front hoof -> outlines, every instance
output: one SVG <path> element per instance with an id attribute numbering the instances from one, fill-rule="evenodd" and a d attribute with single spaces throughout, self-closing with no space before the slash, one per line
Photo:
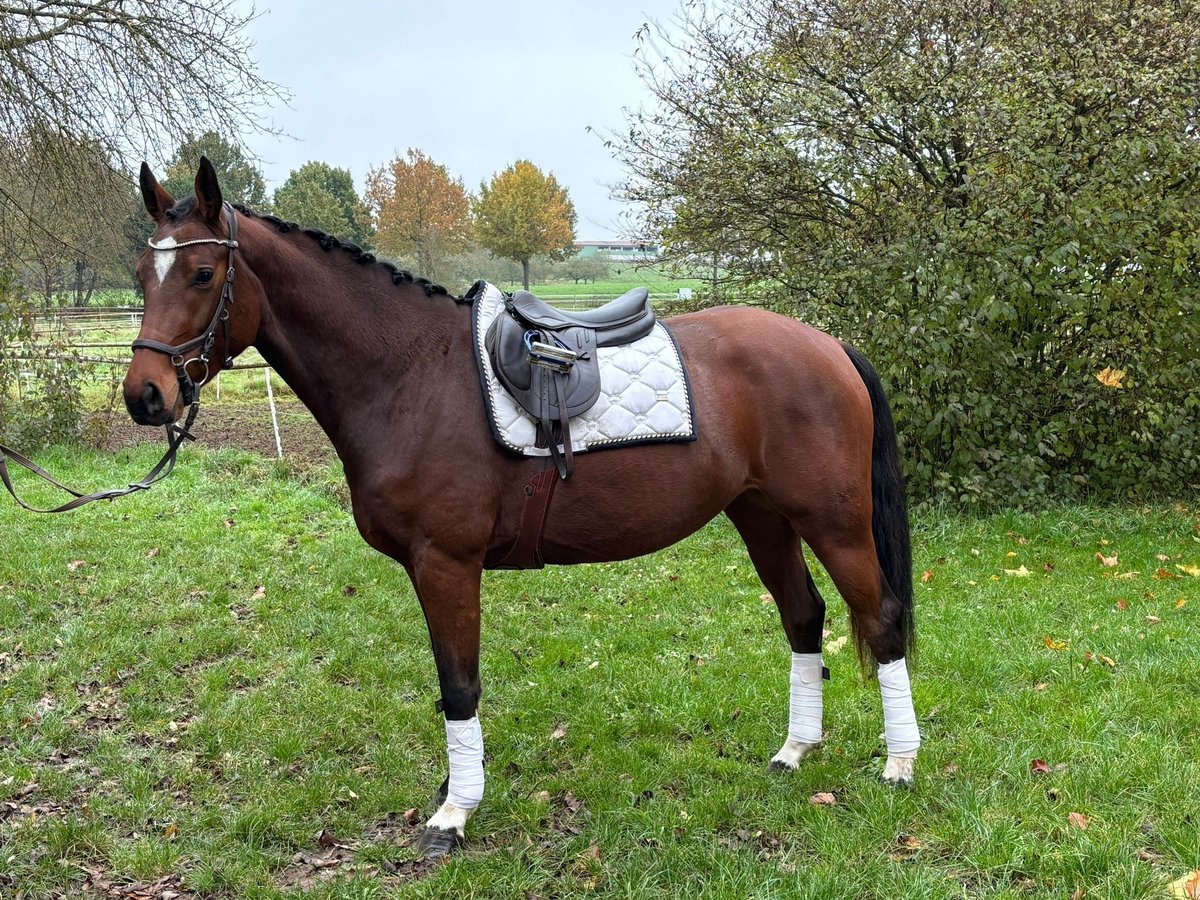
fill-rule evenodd
<path id="1" fill-rule="evenodd" d="M 781 772 L 785 773 L 795 771 L 799 766 L 802 760 L 811 753 L 820 745 L 816 742 L 800 742 L 789 738 L 782 747 L 772 758 L 768 767 L 768 772 Z"/>
<path id="2" fill-rule="evenodd" d="M 417 845 L 417 850 L 425 859 L 436 859 L 447 855 L 464 843 L 464 836 L 454 829 L 445 829 L 427 826 L 423 831 Z"/>
<path id="3" fill-rule="evenodd" d="M 904 788 L 911 788 L 914 783 L 914 758 L 894 757 L 889 756 L 881 777 L 881 782 L 886 785 Z"/>

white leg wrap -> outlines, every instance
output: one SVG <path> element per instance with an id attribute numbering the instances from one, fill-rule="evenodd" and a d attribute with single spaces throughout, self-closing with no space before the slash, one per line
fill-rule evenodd
<path id="1" fill-rule="evenodd" d="M 823 694 L 823 663 L 822 656 L 820 652 L 812 654 L 793 653 L 790 678 L 790 698 L 788 738 L 795 743 L 818 744 L 822 738 Z"/>
<path id="2" fill-rule="evenodd" d="M 788 739 L 771 760 L 772 767 L 790 771 L 796 769 L 803 758 L 819 744 L 822 736 L 823 693 L 823 661 L 820 653 L 810 654 L 793 653 L 790 680 L 790 694 Z"/>
<path id="3" fill-rule="evenodd" d="M 920 745 L 920 737 L 913 705 L 909 678 L 904 657 L 888 664 L 880 665 L 878 675 L 883 704 L 885 735 L 889 757 L 914 759 Z"/>
<path id="4" fill-rule="evenodd" d="M 449 761 L 449 772 L 448 791 L 445 806 L 452 806 L 462 810 L 474 810 L 483 799 L 485 780 L 483 762 L 483 735 L 478 717 L 474 716 L 466 721 L 452 721 L 447 719 L 445 723 Z"/>

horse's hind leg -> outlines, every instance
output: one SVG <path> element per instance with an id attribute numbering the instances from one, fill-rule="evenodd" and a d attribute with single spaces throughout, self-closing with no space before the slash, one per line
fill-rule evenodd
<path id="1" fill-rule="evenodd" d="M 744 540 L 757 573 L 776 603 L 792 653 L 788 736 L 784 744 L 770 761 L 771 771 L 793 771 L 805 756 L 819 745 L 822 737 L 823 697 L 823 665 L 821 647 L 825 614 L 825 603 L 818 592 L 805 563 L 800 540 L 787 518 L 767 506 L 760 496 L 746 493 L 725 510 Z"/>
<path id="2" fill-rule="evenodd" d="M 859 528 L 835 527 L 806 537 L 815 554 L 825 567 L 849 608 L 853 631 L 861 653 L 867 649 L 879 665 L 878 676 L 882 698 L 888 758 L 882 777 L 886 783 L 912 784 L 914 763 L 920 743 L 905 658 L 909 627 L 904 607 L 883 577 L 869 525 Z"/>

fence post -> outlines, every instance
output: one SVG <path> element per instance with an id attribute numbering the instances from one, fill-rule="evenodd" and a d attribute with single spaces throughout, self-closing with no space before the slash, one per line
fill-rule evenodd
<path id="1" fill-rule="evenodd" d="M 273 426 L 278 458 L 282 460 L 283 456 L 278 421 L 271 380 L 271 370 L 269 367 L 264 370 L 265 374 L 266 386 Z"/>

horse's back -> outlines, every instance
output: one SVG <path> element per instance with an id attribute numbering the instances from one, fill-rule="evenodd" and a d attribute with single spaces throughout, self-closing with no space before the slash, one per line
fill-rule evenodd
<path id="1" fill-rule="evenodd" d="M 748 491 L 759 491 L 779 507 L 803 516 L 808 504 L 828 505 L 823 498 L 831 493 L 852 501 L 870 479 L 871 410 L 866 389 L 838 340 L 801 322 L 763 310 L 743 307 L 720 307 L 667 319 L 689 373 L 697 435 L 695 442 L 652 445 L 590 453 L 577 457 L 575 477 L 559 485 L 545 533 L 545 558 L 550 562 L 574 562 L 621 558 L 660 549 L 696 530 Z"/>

